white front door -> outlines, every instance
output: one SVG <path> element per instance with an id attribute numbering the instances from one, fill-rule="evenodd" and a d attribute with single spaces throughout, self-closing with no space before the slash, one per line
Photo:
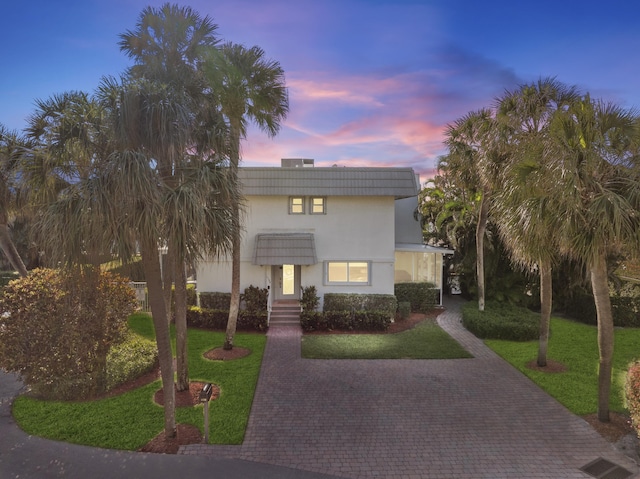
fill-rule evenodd
<path id="1" fill-rule="evenodd" d="M 300 279 L 300 274 L 301 270 L 299 265 L 286 265 L 272 266 L 272 277 L 275 278 L 275 283 L 274 287 L 276 300 L 295 300 L 299 299 Z"/>

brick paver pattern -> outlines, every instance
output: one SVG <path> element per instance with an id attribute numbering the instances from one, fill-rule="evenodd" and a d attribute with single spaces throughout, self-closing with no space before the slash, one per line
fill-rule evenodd
<path id="1" fill-rule="evenodd" d="M 300 353 L 301 328 L 294 326 L 280 326 L 269 331 L 263 364 L 244 442 L 241 446 L 192 445 L 181 448 L 181 454 L 205 454 L 268 463 L 349 478 L 492 478 L 591 478 L 578 469 L 601 456 L 636 473 L 637 466 L 605 440 L 582 419 L 572 414 L 523 375 L 497 356 L 462 326 L 458 301 L 448 301 L 445 311 L 438 318 L 438 323 L 473 355 L 473 359 L 439 360 L 320 360 L 302 359 Z"/>

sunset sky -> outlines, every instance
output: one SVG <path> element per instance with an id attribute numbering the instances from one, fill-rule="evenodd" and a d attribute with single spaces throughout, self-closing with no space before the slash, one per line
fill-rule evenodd
<path id="1" fill-rule="evenodd" d="M 495 97 L 517 85 L 550 76 L 628 108 L 640 107 L 640 5 L 628 0 L 539 0 L 535 2 L 456 0 L 194 0 L 180 3 L 214 19 L 221 40 L 263 47 L 268 58 L 279 61 L 285 72 L 290 100 L 290 112 L 279 135 L 273 140 L 254 128 L 243 145 L 244 166 L 278 166 L 281 158 L 314 158 L 317 166 L 412 166 L 424 179 L 433 173 L 438 156 L 445 152 L 442 145 L 444 126 L 472 110 L 491 105 Z M 19 2 L 1 0 L 0 124 L 21 131 L 35 101 L 69 90 L 93 91 L 105 75 L 119 75 L 131 63 L 117 46 L 119 34 L 134 28 L 140 12 L 146 5 L 161 6 L 163 2 L 144 0 L 26 0 Z"/>

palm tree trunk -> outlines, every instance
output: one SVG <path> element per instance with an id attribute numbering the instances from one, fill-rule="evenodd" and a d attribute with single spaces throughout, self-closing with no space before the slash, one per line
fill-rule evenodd
<path id="1" fill-rule="evenodd" d="M 600 255 L 591 267 L 591 281 L 597 315 L 599 360 L 598 391 L 598 404 L 597 417 L 602 422 L 609 422 L 609 403 L 612 373 L 612 362 L 614 343 L 614 331 L 612 311 L 609 293 L 606 259 L 605 255 Z"/>
<path id="2" fill-rule="evenodd" d="M 182 255 L 176 255 L 175 272 L 175 320 L 176 342 L 177 378 L 177 391 L 184 391 L 189 390 L 188 352 L 186 310 L 187 281 L 185 265 L 183 259 L 178 257 Z"/>
<path id="3" fill-rule="evenodd" d="M 552 269 L 549 260 L 539 260 L 540 276 L 540 299 L 541 303 L 540 326 L 539 345 L 538 350 L 537 365 L 544 368 L 547 364 L 547 357 L 550 321 L 552 306 Z"/>
<path id="4" fill-rule="evenodd" d="M 237 321 L 239 312 L 240 298 L 240 252 L 241 240 L 240 236 L 239 205 L 235 202 L 232 206 L 233 221 L 236 226 L 232 234 L 232 277 L 230 307 L 223 349 L 230 350 L 233 348 L 233 342 L 237 327 Z M 230 156 L 231 170 L 233 178 L 237 185 L 237 180 L 239 161 L 240 126 L 235 124 L 232 120 L 230 130 L 230 138 L 232 149 Z"/>
<path id="5" fill-rule="evenodd" d="M 175 273 L 174 268 L 176 254 L 177 254 L 174 242 L 169 239 L 167 247 L 167 253 L 160 256 L 162 264 L 163 297 L 167 314 L 167 323 L 170 324 L 172 319 L 172 287 L 174 280 Z"/>
<path id="6" fill-rule="evenodd" d="M 484 311 L 485 307 L 485 288 L 484 265 L 484 239 L 488 215 L 489 204 L 488 197 L 488 189 L 484 188 L 481 201 L 480 209 L 476 231 L 476 243 L 477 263 L 476 261 L 477 277 L 478 305 L 479 311 Z"/>
<path id="7" fill-rule="evenodd" d="M 14 269 L 23 277 L 27 276 L 28 272 L 11 238 L 8 226 L 6 222 L 0 223 L 0 247 Z"/>
<path id="8" fill-rule="evenodd" d="M 173 360 L 169 327 L 163 294 L 163 290 L 157 244 L 153 242 L 143 242 L 141 250 L 142 256 L 142 262 L 146 279 L 156 337 L 164 397 L 164 416 L 165 438 L 172 438 L 177 436 L 175 417 L 175 394 Z"/>

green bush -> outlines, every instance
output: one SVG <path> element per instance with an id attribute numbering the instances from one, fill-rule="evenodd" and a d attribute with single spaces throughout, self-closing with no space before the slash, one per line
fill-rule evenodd
<path id="1" fill-rule="evenodd" d="M 302 329 L 307 332 L 314 331 L 339 330 L 348 331 L 386 331 L 391 323 L 391 319 L 386 311 L 326 311 L 322 312 L 312 311 L 302 311 L 300 320 Z"/>
<path id="2" fill-rule="evenodd" d="M 390 321 L 394 319 L 397 308 L 397 301 L 395 295 L 375 294 L 332 293 L 328 293 L 324 295 L 324 300 L 323 311 L 383 311 L 388 314 Z"/>
<path id="3" fill-rule="evenodd" d="M 35 395 L 51 399 L 78 399 L 104 392 L 106 388 L 106 358 L 111 345 L 121 341 L 126 331 L 126 320 L 136 307 L 135 295 L 124 277 L 86 267 L 66 270 L 37 269 L 32 271 L 29 276 L 13 281 L 7 285 L 0 299 L 0 367 L 20 374 Z"/>
<path id="4" fill-rule="evenodd" d="M 411 313 L 411 303 L 407 301 L 403 301 L 398 303 L 398 318 L 401 320 L 405 320 L 409 318 Z"/>
<path id="5" fill-rule="evenodd" d="M 302 291 L 302 295 L 301 306 L 303 311 L 311 312 L 317 310 L 319 303 L 320 299 L 317 293 L 316 287 L 312 285 L 313 286 L 304 287 Z"/>
<path id="6" fill-rule="evenodd" d="M 505 303 L 492 302 L 485 303 L 485 311 L 479 311 L 476 302 L 466 303 L 462 309 L 462 321 L 465 328 L 478 337 L 484 339 L 499 339 L 517 341 L 527 341 L 537 339 L 539 335 L 539 315 L 527 309 Z"/>
<path id="7" fill-rule="evenodd" d="M 192 306 L 187 309 L 187 326 L 192 327 L 213 330 L 222 331 L 226 330 L 229 312 L 228 310 L 211 309 Z M 254 312 L 243 310 L 238 313 L 237 330 L 246 331 L 266 331 L 267 327 L 268 316 L 266 311 Z"/>
<path id="8" fill-rule="evenodd" d="M 251 312 L 267 312 L 267 304 L 269 291 L 265 288 L 261 288 L 250 285 L 250 286 L 246 288 L 244 292 L 241 296 L 241 301 L 243 301 L 245 310 Z"/>
<path id="9" fill-rule="evenodd" d="M 105 390 L 110 390 L 123 383 L 136 378 L 152 370 L 157 365 L 158 357 L 157 347 L 154 341 L 142 337 L 134 333 L 128 333 L 125 339 L 120 343 L 112 346 L 107 356 L 106 373 L 107 385 Z"/>
<path id="10" fill-rule="evenodd" d="M 200 307 L 204 309 L 225 310 L 229 311 L 231 298 L 231 293 L 211 292 L 199 292 L 200 303 Z"/>
<path id="11" fill-rule="evenodd" d="M 629 366 L 627 373 L 625 384 L 625 392 L 626 406 L 629 411 L 633 428 L 634 428 L 639 438 L 640 436 L 640 362 L 636 361 Z"/>
<path id="12" fill-rule="evenodd" d="M 398 283 L 394 285 L 394 293 L 398 302 L 410 302 L 411 312 L 419 312 L 423 313 L 428 311 L 439 303 L 439 291 L 434 284 L 426 282 L 421 282 L 417 283 Z"/>

